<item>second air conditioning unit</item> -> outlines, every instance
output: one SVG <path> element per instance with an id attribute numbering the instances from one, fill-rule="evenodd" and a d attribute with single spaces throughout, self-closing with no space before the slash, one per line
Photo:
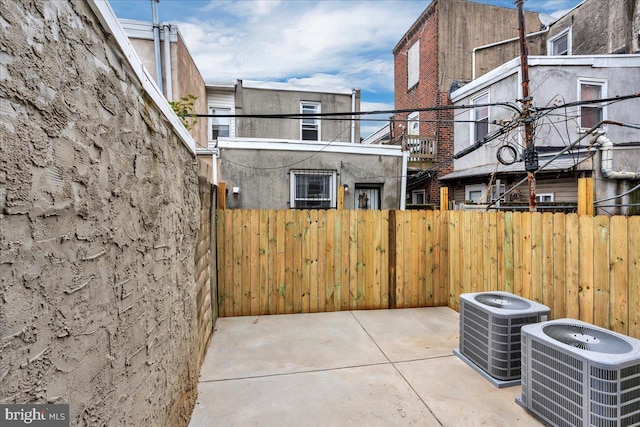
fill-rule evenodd
<path id="1" fill-rule="evenodd" d="M 508 292 L 490 292 L 468 293 L 460 295 L 460 331 L 459 350 L 454 352 L 495 385 L 501 387 L 519 384 L 521 373 L 520 328 L 524 325 L 548 320 L 550 309 L 546 306 L 515 295 Z"/>
<path id="2" fill-rule="evenodd" d="M 548 425 L 559 426 L 640 426 L 640 341 L 621 334 L 573 319 L 560 319 L 522 327 L 522 395 L 516 401 Z"/>

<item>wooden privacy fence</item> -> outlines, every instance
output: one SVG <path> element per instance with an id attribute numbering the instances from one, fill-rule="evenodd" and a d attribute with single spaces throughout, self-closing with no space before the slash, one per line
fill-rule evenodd
<path id="1" fill-rule="evenodd" d="M 640 217 L 596 217 L 546 213 L 443 211 L 220 210 L 217 215 L 218 293 L 220 316 L 227 316 L 449 305 L 458 310 L 459 293 L 496 290 L 505 290 L 550 306 L 553 318 L 572 317 L 640 338 Z"/>

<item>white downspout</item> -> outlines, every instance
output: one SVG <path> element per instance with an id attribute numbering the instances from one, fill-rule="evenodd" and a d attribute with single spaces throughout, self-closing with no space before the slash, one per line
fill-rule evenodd
<path id="1" fill-rule="evenodd" d="M 596 140 L 601 146 L 602 157 L 601 164 L 601 171 L 604 176 L 609 179 L 632 180 L 636 180 L 640 179 L 640 172 L 622 171 L 613 171 L 613 145 L 612 141 L 603 135 L 599 135 Z"/>
<path id="2" fill-rule="evenodd" d="M 156 72 L 156 82 L 161 92 L 164 92 L 163 89 L 162 66 L 161 64 L 160 41 L 159 27 L 158 18 L 158 12 L 157 3 L 159 3 L 159 0 L 151 0 L 152 8 L 153 31 L 154 41 L 155 64 Z"/>
<path id="3" fill-rule="evenodd" d="M 403 151 L 402 164 L 401 179 L 400 210 L 406 210 L 406 195 L 407 175 L 407 171 L 408 159 L 409 151 Z"/>
<path id="4" fill-rule="evenodd" d="M 355 143 L 355 115 L 352 114 L 351 121 L 351 143 Z M 356 95 L 356 88 L 352 89 L 351 102 L 351 111 L 355 113 L 355 107 L 356 103 L 355 99 Z"/>
<path id="5" fill-rule="evenodd" d="M 499 41 L 477 47 L 472 50 L 472 80 L 476 80 L 476 51 L 480 50 L 511 42 L 519 40 L 519 37 L 515 37 L 508 39 Z M 525 38 L 533 37 L 548 32 L 551 27 L 547 26 L 547 29 L 532 33 L 526 35 Z"/>
<path id="6" fill-rule="evenodd" d="M 164 38 L 165 76 L 165 95 L 168 101 L 172 101 L 172 72 L 171 68 L 172 64 L 171 57 L 171 24 L 163 24 Z"/>

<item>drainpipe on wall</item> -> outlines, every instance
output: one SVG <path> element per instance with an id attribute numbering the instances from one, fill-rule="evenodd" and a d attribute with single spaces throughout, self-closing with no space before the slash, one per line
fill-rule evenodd
<path id="1" fill-rule="evenodd" d="M 355 115 L 352 114 L 351 127 L 351 143 L 355 143 Z M 354 88 L 352 89 L 351 102 L 351 108 L 352 112 L 355 112 L 355 108 L 356 100 L 355 102 L 356 93 L 356 89 Z"/>
<path id="2" fill-rule="evenodd" d="M 172 72 L 171 67 L 172 63 L 171 58 L 171 24 L 163 24 L 164 40 L 164 45 L 165 79 L 165 95 L 168 101 L 172 101 Z"/>
<path id="3" fill-rule="evenodd" d="M 604 176 L 609 179 L 634 180 L 640 179 L 640 172 L 622 171 L 613 171 L 613 145 L 612 141 L 603 135 L 599 135 L 595 141 L 601 144 L 602 157 L 601 164 L 601 171 Z"/>
<path id="4" fill-rule="evenodd" d="M 156 70 L 156 82 L 161 92 L 163 92 L 163 83 L 162 72 L 160 46 L 160 38 L 158 16 L 158 12 L 157 5 L 160 0 L 151 0 L 152 10 L 153 29 L 154 41 L 155 60 Z"/>

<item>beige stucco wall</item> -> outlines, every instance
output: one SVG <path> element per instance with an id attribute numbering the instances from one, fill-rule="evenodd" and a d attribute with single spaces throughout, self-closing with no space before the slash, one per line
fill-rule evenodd
<path id="1" fill-rule="evenodd" d="M 186 425 L 194 400 L 198 373 L 194 265 L 194 252 L 200 204 L 193 154 L 177 136 L 152 99 L 146 94 L 124 55 L 85 1 L 3 0 L 0 33 L 0 220 L 0 338 L 0 403 L 69 403 L 71 425 Z"/>

